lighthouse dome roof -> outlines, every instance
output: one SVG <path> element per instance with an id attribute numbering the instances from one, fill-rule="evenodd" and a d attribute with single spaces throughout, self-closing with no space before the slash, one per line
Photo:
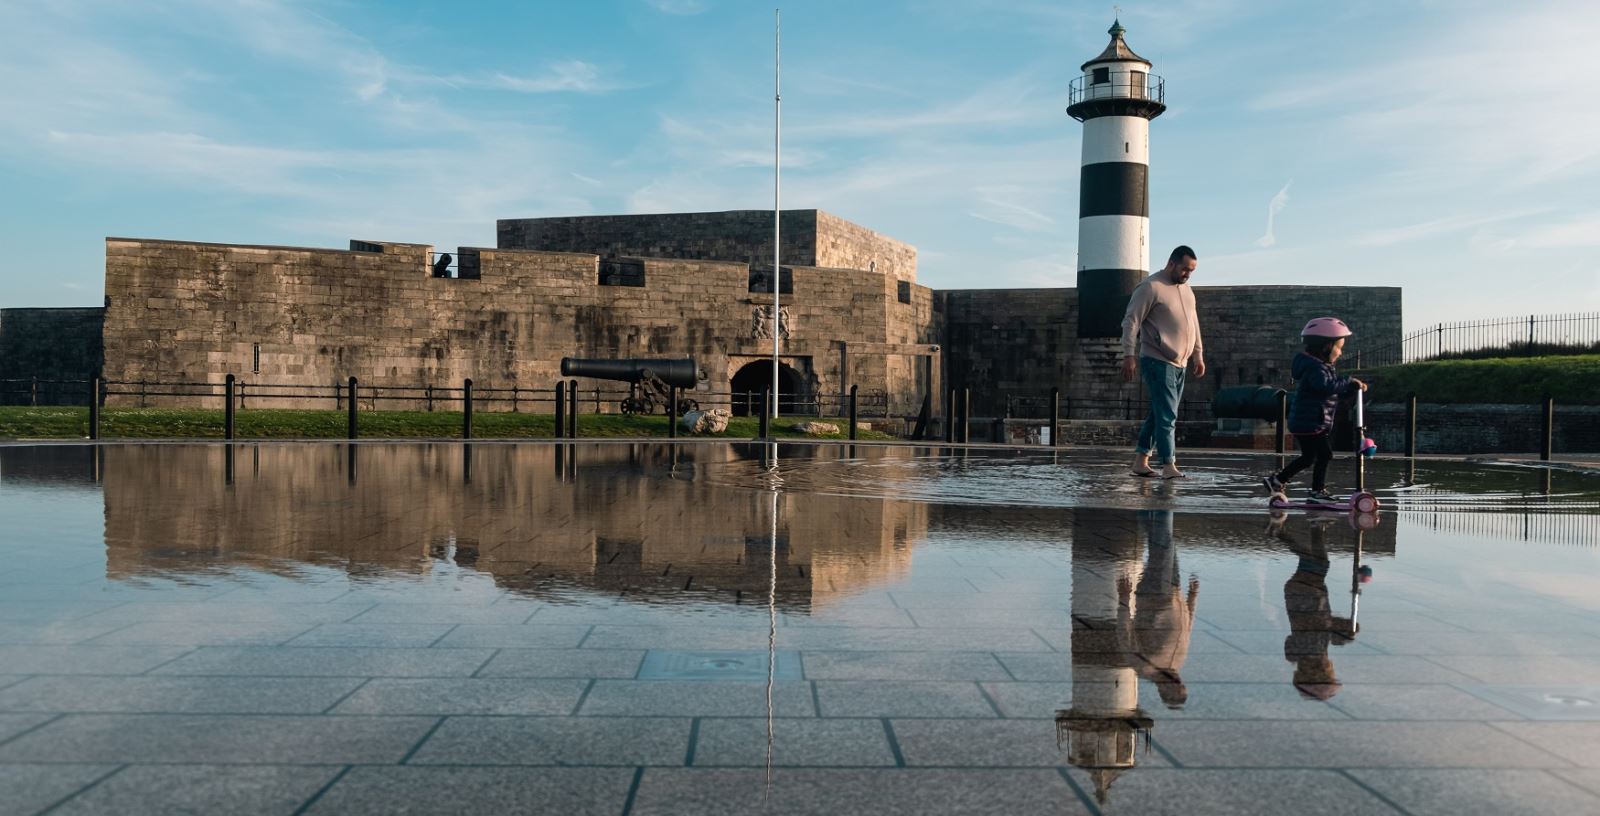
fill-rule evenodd
<path id="1" fill-rule="evenodd" d="M 1094 64 L 1112 62 L 1135 62 L 1150 65 L 1149 61 L 1133 52 L 1124 40 L 1123 36 L 1126 30 L 1117 19 L 1108 31 L 1112 38 L 1101 54 L 1083 64 L 1080 70 L 1087 70 L 1088 66 Z"/>

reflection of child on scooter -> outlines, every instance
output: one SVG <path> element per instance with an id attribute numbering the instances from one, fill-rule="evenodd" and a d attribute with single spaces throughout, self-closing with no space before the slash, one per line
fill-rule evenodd
<path id="1" fill-rule="evenodd" d="M 1285 659 L 1296 665 L 1292 682 L 1304 697 L 1326 701 L 1336 695 L 1341 687 L 1328 652 L 1330 645 L 1342 645 L 1352 642 L 1359 628 L 1353 620 L 1332 615 L 1326 578 L 1331 566 L 1324 537 L 1331 519 L 1312 521 L 1309 542 L 1303 544 L 1282 531 L 1282 519 L 1276 519 L 1272 529 L 1299 557 L 1296 571 L 1284 585 L 1285 608 L 1291 629 L 1284 643 Z"/>
<path id="2" fill-rule="evenodd" d="M 1314 468 L 1309 500 L 1316 502 L 1335 502 L 1339 500 L 1326 491 L 1326 472 L 1333 455 L 1331 439 L 1335 413 L 1339 398 L 1367 389 L 1360 379 L 1338 376 L 1333 364 L 1341 357 L 1345 338 L 1353 334 L 1343 321 L 1331 316 L 1311 320 L 1301 332 L 1306 347 L 1293 358 L 1291 370 L 1297 387 L 1288 419 L 1288 430 L 1294 435 L 1301 455 L 1280 472 L 1262 479 L 1270 494 L 1283 493 L 1287 482 L 1308 467 Z"/>

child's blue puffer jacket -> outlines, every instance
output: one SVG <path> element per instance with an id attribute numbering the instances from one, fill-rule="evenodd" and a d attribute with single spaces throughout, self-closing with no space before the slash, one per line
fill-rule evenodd
<path id="1" fill-rule="evenodd" d="M 1309 435 L 1327 432 L 1332 429 L 1339 398 L 1356 390 L 1356 386 L 1349 377 L 1339 376 L 1333 365 L 1302 351 L 1292 361 L 1291 372 L 1297 383 L 1297 389 L 1289 412 L 1288 429 L 1294 435 Z"/>

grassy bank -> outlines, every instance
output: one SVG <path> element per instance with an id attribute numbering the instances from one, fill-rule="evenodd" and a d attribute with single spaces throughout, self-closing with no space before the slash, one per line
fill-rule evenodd
<path id="1" fill-rule="evenodd" d="M 148 409 L 104 409 L 101 416 L 102 439 L 222 438 L 224 427 L 222 410 Z M 306 410 L 249 410 L 236 413 L 236 436 L 240 439 L 342 439 L 346 432 L 346 414 L 342 411 Z M 0 439 L 81 439 L 88 435 L 88 408 L 0 406 Z M 460 438 L 463 416 L 458 412 L 381 411 L 359 413 L 359 435 L 364 438 Z M 474 413 L 474 436 L 479 439 L 548 438 L 554 435 L 554 418 L 550 414 Z M 578 426 L 581 438 L 668 437 L 667 416 L 580 415 Z M 818 420 L 840 426 L 841 434 L 820 437 L 799 433 L 792 427 L 809 419 L 784 417 L 774 423 L 775 436 L 782 438 L 847 438 L 846 421 L 834 417 Z M 749 439 L 758 435 L 758 418 L 735 417 L 720 437 Z M 859 439 L 892 440 L 891 435 L 861 429 Z"/>
<path id="2" fill-rule="evenodd" d="M 1413 392 L 1424 403 L 1537 403 L 1548 395 L 1561 404 L 1600 404 L 1600 354 L 1581 355 L 1432 361 L 1380 368 L 1360 375 L 1372 384 L 1372 402 L 1400 402 Z"/>

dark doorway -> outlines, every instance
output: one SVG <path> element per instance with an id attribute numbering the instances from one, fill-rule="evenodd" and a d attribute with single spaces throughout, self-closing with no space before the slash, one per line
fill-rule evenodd
<path id="1" fill-rule="evenodd" d="M 763 392 L 772 388 L 772 360 L 759 360 L 745 365 L 736 372 L 731 380 L 732 402 L 732 413 L 736 416 L 755 416 L 760 414 Z M 779 412 L 785 415 L 792 415 L 803 396 L 803 378 L 791 366 L 779 364 Z"/>

